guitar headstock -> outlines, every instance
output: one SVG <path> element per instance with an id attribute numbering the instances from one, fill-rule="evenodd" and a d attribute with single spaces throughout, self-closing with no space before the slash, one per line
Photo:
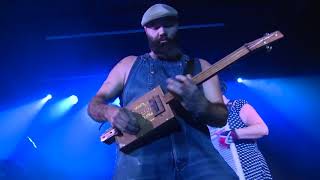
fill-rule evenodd
<path id="1" fill-rule="evenodd" d="M 245 46 L 251 51 L 252 51 L 266 45 L 270 44 L 270 43 L 282 38 L 283 38 L 284 35 L 279 31 L 276 31 L 269 34 L 268 32 L 265 36 L 264 36 L 256 40 L 246 44 Z"/>

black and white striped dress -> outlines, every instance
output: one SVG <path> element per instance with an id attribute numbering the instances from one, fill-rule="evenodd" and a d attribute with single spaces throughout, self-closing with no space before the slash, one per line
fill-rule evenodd
<path id="1" fill-rule="evenodd" d="M 270 171 L 265 160 L 263 156 L 258 148 L 256 141 L 252 140 L 244 140 L 235 143 L 236 150 L 237 156 L 235 157 L 239 157 L 241 168 L 245 177 L 245 179 L 250 180 L 257 180 L 272 179 Z M 228 103 L 229 114 L 228 119 L 228 125 L 230 129 L 235 129 L 247 127 L 242 121 L 240 117 L 240 111 L 243 106 L 248 102 L 244 100 L 235 100 Z M 230 152 L 226 153 L 225 148 L 221 148 L 217 143 L 217 138 L 212 138 L 212 142 L 215 147 L 221 154 L 230 166 L 235 170 L 234 166 L 236 161 L 234 158 L 230 158 L 230 154 L 231 150 L 229 147 Z M 219 129 L 209 127 L 211 135 Z"/>

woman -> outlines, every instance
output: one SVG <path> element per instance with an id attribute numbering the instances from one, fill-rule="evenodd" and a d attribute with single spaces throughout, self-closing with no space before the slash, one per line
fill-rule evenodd
<path id="1" fill-rule="evenodd" d="M 262 179 L 272 179 L 269 169 L 263 156 L 258 148 L 256 140 L 268 134 L 268 127 L 256 111 L 247 101 L 239 99 L 240 100 L 229 100 L 227 97 L 223 96 L 224 103 L 228 106 L 229 113 L 226 127 L 220 128 L 209 127 L 212 142 L 214 146 L 219 152 L 235 172 L 236 172 L 240 179 L 255 179 L 253 180 Z M 226 89 L 224 85 L 223 85 L 222 94 Z"/>

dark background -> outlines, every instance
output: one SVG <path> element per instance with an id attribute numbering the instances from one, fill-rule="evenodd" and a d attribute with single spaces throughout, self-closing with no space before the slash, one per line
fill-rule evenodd
<path id="1" fill-rule="evenodd" d="M 187 1 L 95 0 L 79 0 L 75 1 L 61 0 L 50 1 L 44 0 L 1 0 L 0 5 L 0 86 L 0 109 L 4 111 L 19 105 L 36 97 L 41 97 L 50 91 L 56 93 L 59 98 L 71 93 L 77 93 L 83 97 L 84 105 L 96 91 L 112 67 L 122 58 L 128 55 L 139 55 L 148 51 L 148 47 L 144 33 L 65 38 L 63 36 L 90 33 L 141 29 L 140 22 L 143 13 L 152 4 L 161 2 L 170 4 L 180 12 L 180 25 L 193 25 L 219 23 L 224 23 L 223 27 L 216 27 L 181 30 L 179 34 L 181 43 L 186 52 L 193 56 L 204 58 L 213 63 L 244 44 L 261 37 L 266 33 L 279 30 L 286 36 L 281 40 L 273 44 L 273 49 L 269 53 L 262 49 L 238 62 L 225 70 L 220 74 L 221 78 L 228 82 L 234 82 L 238 76 L 250 79 L 258 79 L 316 77 L 315 84 L 309 84 L 312 89 L 318 87 L 319 73 L 319 28 L 317 28 L 319 21 L 318 9 L 315 3 L 309 0 L 259 1 L 248 0 L 244 1 Z M 319 168 L 319 155 L 312 153 L 318 150 L 319 140 L 318 134 L 313 138 L 305 137 L 305 149 L 294 151 L 300 144 L 296 144 L 295 137 L 301 137 L 299 131 L 285 123 L 278 126 L 273 122 L 269 122 L 270 127 L 275 126 L 274 136 L 270 136 L 261 142 L 261 148 L 267 159 L 275 179 L 316 179 Z M 24 156 L 19 153 L 19 148 L 25 149 L 24 141 L 20 141 L 12 156 L 5 159 L 2 164 L 19 162 L 19 158 L 37 156 L 31 150 Z M 38 134 L 49 133 L 39 122 L 42 118 L 38 118 L 25 134 Z M 278 141 L 286 141 L 287 146 L 277 150 Z M 270 107 L 267 112 L 282 111 Z M 23 168 L 27 169 L 28 163 L 20 163 Z M 113 167 L 111 162 L 110 168 L 106 167 L 105 170 L 111 172 Z M 298 96 L 303 96 L 305 92 L 297 92 Z M 320 123 L 311 124 L 307 121 L 302 121 L 311 126 Z M 49 168 L 48 172 L 53 173 L 54 169 Z M 259 108 L 264 111 L 266 106 Z M 315 128 L 309 131 L 319 131 Z M 260 101 L 255 104 L 266 103 Z M 318 98 L 317 94 L 312 101 Z M 291 153 L 287 154 L 288 147 Z M 301 102 L 301 105 L 309 102 Z"/>

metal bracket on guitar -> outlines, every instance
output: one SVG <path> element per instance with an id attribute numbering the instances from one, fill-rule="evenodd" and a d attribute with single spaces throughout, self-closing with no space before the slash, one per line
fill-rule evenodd
<path id="1" fill-rule="evenodd" d="M 105 133 L 100 136 L 100 141 L 105 143 L 108 144 L 112 144 L 115 140 L 115 136 L 121 135 L 121 132 L 115 128 L 112 128 L 112 127 L 108 129 Z"/>

